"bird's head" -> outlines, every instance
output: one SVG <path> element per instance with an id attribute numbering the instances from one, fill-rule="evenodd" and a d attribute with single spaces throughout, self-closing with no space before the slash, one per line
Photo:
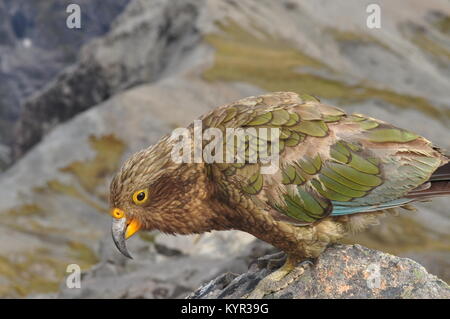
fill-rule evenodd
<path id="1" fill-rule="evenodd" d="M 179 164 L 173 163 L 170 159 L 170 146 L 166 138 L 161 141 L 161 142 L 147 149 L 137 152 L 128 159 L 114 177 L 110 185 L 110 213 L 113 217 L 112 230 L 113 239 L 120 252 L 127 257 L 131 258 L 126 247 L 125 240 L 129 238 L 140 230 L 151 230 L 157 228 L 163 221 L 165 209 L 170 202 L 170 194 L 175 195 L 176 189 L 167 189 L 174 186 L 169 181 L 171 174 L 178 168 Z"/>
<path id="2" fill-rule="evenodd" d="M 110 186 L 110 213 L 113 217 L 112 230 L 113 239 L 117 247 L 122 254 L 131 258 L 124 242 L 140 230 L 159 230 L 166 233 L 174 233 L 185 234 L 203 231 L 208 228 L 207 222 L 203 217 L 197 218 L 196 213 L 200 210 L 205 211 L 201 208 L 207 197 L 204 174 L 199 165 L 174 162 L 171 157 L 171 152 L 173 144 L 170 138 L 163 138 L 160 142 L 149 148 L 136 153 L 126 161 L 113 179 Z"/>

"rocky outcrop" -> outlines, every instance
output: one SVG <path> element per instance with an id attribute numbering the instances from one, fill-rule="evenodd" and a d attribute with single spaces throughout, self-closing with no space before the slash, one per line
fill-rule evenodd
<path id="1" fill-rule="evenodd" d="M 112 29 L 106 36 L 91 43 L 82 50 L 78 63 L 64 71 L 58 78 L 41 92 L 25 103 L 16 130 L 17 139 L 14 140 L 13 154 L 16 159 L 23 155 L 25 151 L 38 142 L 42 137 L 46 133 L 58 123 L 66 121 L 75 115 L 105 100 L 114 94 L 131 86 L 156 80 L 166 68 L 173 59 L 189 50 L 200 38 L 196 28 L 196 22 L 202 1 L 190 1 L 181 0 L 167 1 L 159 0 L 155 1 L 135 0 L 117 20 Z"/>
<path id="2" fill-rule="evenodd" d="M 279 291 L 264 297 L 286 299 L 323 298 L 381 298 L 385 299 L 402 298 L 450 299 L 450 288 L 445 282 L 430 274 L 419 264 L 409 259 L 396 257 L 392 255 L 373 250 L 357 245 L 346 246 L 336 245 L 326 250 L 313 266 L 306 266 L 306 271 L 298 278 Z M 193 299 L 230 298 L 243 298 L 256 286 L 258 282 L 274 270 L 267 267 L 267 262 L 253 264 L 247 272 L 240 275 L 225 273 L 202 286 L 188 297 Z"/>
<path id="3" fill-rule="evenodd" d="M 22 103 L 53 80 L 55 76 L 65 68 L 77 60 L 79 48 L 95 37 L 100 36 L 108 31 L 111 23 L 130 0 L 80 0 L 75 2 L 80 5 L 82 16 L 82 30 L 66 28 L 66 20 L 69 14 L 66 10 L 67 6 L 73 2 L 69 1 L 50 0 L 45 2 L 21 0 L 15 1 L 0 0 L 0 143 L 11 145 L 14 139 L 14 133 L 13 128 L 19 117 Z M 50 100 L 54 109 L 57 101 Z"/>

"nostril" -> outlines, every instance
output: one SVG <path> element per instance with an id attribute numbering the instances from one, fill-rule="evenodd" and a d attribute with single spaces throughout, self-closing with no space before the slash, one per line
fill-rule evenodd
<path id="1" fill-rule="evenodd" d="M 111 211 L 111 214 L 114 218 L 119 219 L 124 217 L 124 213 L 121 209 L 115 208 Z"/>

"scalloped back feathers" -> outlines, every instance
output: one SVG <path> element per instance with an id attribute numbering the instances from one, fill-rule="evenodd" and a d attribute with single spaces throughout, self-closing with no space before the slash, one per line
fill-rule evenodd
<path id="1" fill-rule="evenodd" d="M 280 132 L 280 169 L 273 175 L 261 175 L 261 162 L 250 163 L 247 158 L 257 150 L 246 142 L 245 163 L 216 163 L 208 164 L 209 177 L 217 183 L 221 195 L 233 206 L 255 206 L 270 213 L 275 219 L 286 220 L 296 224 L 311 224 L 326 217 L 375 211 L 404 205 L 422 198 L 427 190 L 429 195 L 449 193 L 450 169 L 445 165 L 449 160 L 426 139 L 412 132 L 360 114 L 347 115 L 342 109 L 321 103 L 315 97 L 288 92 L 279 92 L 255 97 L 250 97 L 216 109 L 202 117 L 204 129 L 214 127 L 223 131 L 227 128 L 278 128 Z M 419 187 L 427 182 L 431 184 L 427 189 Z"/>

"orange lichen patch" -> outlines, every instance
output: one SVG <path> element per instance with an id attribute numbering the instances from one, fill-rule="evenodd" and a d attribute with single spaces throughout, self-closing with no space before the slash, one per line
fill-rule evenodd
<path id="1" fill-rule="evenodd" d="M 99 185 L 103 184 L 106 177 L 114 172 L 118 169 L 121 157 L 125 149 L 125 144 L 112 134 L 100 137 L 92 136 L 89 137 L 89 142 L 92 148 L 97 153 L 94 158 L 84 161 L 76 161 L 63 168 L 59 169 L 63 172 L 69 173 L 76 177 L 83 188 L 90 193 L 94 193 Z"/>
<path id="2" fill-rule="evenodd" d="M 341 294 L 346 292 L 352 288 L 348 285 L 343 285 L 338 287 L 337 286 L 337 291 Z"/>
<path id="3" fill-rule="evenodd" d="M 333 287 L 328 285 L 325 285 L 324 288 L 325 293 L 327 294 L 331 294 L 333 290 Z"/>
<path id="4" fill-rule="evenodd" d="M 398 264 L 397 264 L 396 267 L 398 269 L 401 271 L 403 271 L 407 268 L 402 266 L 404 265 Z"/>
<path id="5" fill-rule="evenodd" d="M 362 274 L 363 278 L 367 280 L 371 274 L 371 273 L 367 271 L 363 271 Z"/>
<path id="6" fill-rule="evenodd" d="M 343 271 L 344 276 L 349 279 L 350 279 L 358 274 L 358 269 L 349 267 L 348 266 L 346 263 L 344 270 Z"/>
<path id="7" fill-rule="evenodd" d="M 347 264 L 348 266 L 348 262 L 350 258 L 347 256 L 343 256 L 342 258 L 344 261 L 346 266 Z"/>

